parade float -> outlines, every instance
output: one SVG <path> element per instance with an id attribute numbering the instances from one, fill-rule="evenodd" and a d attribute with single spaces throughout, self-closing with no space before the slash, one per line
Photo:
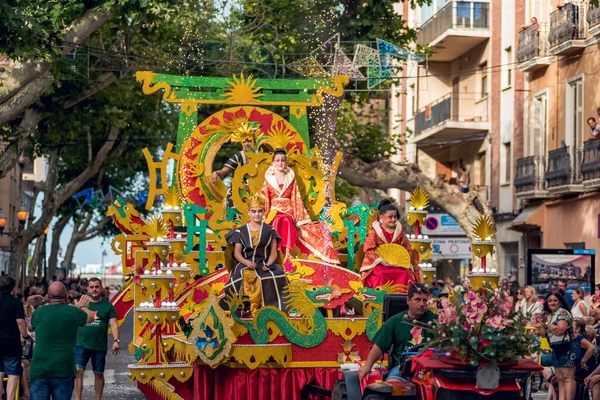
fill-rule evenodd
<path id="1" fill-rule="evenodd" d="M 384 294 L 391 292 L 401 292 L 407 289 L 391 285 L 365 289 L 357 272 L 360 267 L 360 249 L 377 211 L 366 205 L 350 207 L 335 201 L 335 179 L 341 154 L 334 155 L 326 162 L 319 149 L 309 145 L 307 107 L 320 107 L 324 96 L 341 96 L 348 77 L 343 75 L 320 79 L 263 80 L 243 75 L 226 78 L 186 77 L 138 72 L 137 78 L 145 95 L 161 91 L 163 101 L 180 104 L 177 144 L 168 144 L 158 161 L 145 149 L 150 184 L 146 207 L 150 216 L 142 218 L 132 203 L 122 198 L 116 199 L 107 211 L 122 232 L 112 242 L 112 249 L 121 257 L 126 283 L 113 301 L 121 321 L 133 312 L 134 334 L 129 350 L 138 362 L 129 366 L 130 378 L 148 398 L 216 398 L 248 399 L 253 398 L 299 399 L 303 387 L 310 384 L 332 388 L 337 378 L 340 364 L 356 362 L 367 357 L 371 339 L 380 327 Z M 285 292 L 286 312 L 274 307 L 263 307 L 250 314 L 231 312 L 244 304 L 241 297 L 225 296 L 224 290 L 233 261 L 225 240 L 225 234 L 247 222 L 248 195 L 260 192 L 273 150 L 279 148 L 287 149 L 289 167 L 294 171 L 304 206 L 313 221 L 324 230 L 321 240 L 331 240 L 340 263 L 327 263 L 311 254 L 293 254 L 279 259 L 289 282 Z M 249 137 L 255 142 L 255 151 L 246 152 L 247 162 L 235 168 L 229 189 L 219 180 L 214 183 L 211 177 L 216 168 L 215 158 L 223 145 L 230 142 L 240 144 Z M 198 123 L 199 104 L 222 105 L 220 110 Z M 405 268 L 413 268 L 407 250 L 390 248 L 387 253 L 401 258 Z M 160 210 L 152 209 L 156 195 L 164 198 Z M 174 162 L 174 174 L 168 173 L 168 164 Z M 225 207 L 228 195 L 234 207 Z M 287 119 L 273 111 L 285 112 Z"/>
<path id="2" fill-rule="evenodd" d="M 340 375 L 340 365 L 359 362 L 367 357 L 372 340 L 380 327 L 385 294 L 406 292 L 407 287 L 389 283 L 375 288 L 363 287 L 359 273 L 362 247 L 377 211 L 368 205 L 349 207 L 335 200 L 335 179 L 341 154 L 325 157 L 309 143 L 307 108 L 322 106 L 325 96 L 341 96 L 348 76 L 317 79 L 262 80 L 243 75 L 226 78 L 187 77 L 137 72 L 144 94 L 162 93 L 162 101 L 180 104 L 177 143 L 167 145 L 159 161 L 145 149 L 143 153 L 148 165 L 149 187 L 146 207 L 150 216 L 144 218 L 131 202 L 117 197 L 107 212 L 122 233 L 112 240 L 112 250 L 121 257 L 126 282 L 113 301 L 121 322 L 133 312 L 134 332 L 129 348 L 137 362 L 128 366 L 130 378 L 149 399 L 258 399 L 262 398 L 301 399 L 305 388 L 324 388 L 331 391 Z M 309 252 L 280 255 L 279 260 L 287 280 L 282 309 L 269 306 L 244 313 L 244 297 L 224 293 L 234 261 L 224 236 L 248 221 L 249 196 L 261 191 L 274 149 L 286 148 L 289 168 L 295 173 L 301 200 L 313 223 L 322 228 L 321 242 L 330 241 L 339 261 L 329 263 Z M 411 196 L 407 220 L 416 230 L 408 236 L 414 257 L 402 245 L 383 245 L 378 251 L 382 258 L 410 271 L 417 280 L 433 281 L 435 268 L 425 261 L 433 254 L 432 240 L 420 233 L 429 200 L 423 189 L 416 189 Z M 246 162 L 234 169 L 230 188 L 212 177 L 218 152 L 225 143 L 243 143 L 251 138 L 255 150 L 244 152 Z M 482 240 L 480 258 L 490 252 L 492 225 L 488 219 L 475 225 L 475 235 Z M 199 122 L 198 111 L 199 104 L 221 105 L 221 109 Z M 163 198 L 160 210 L 152 209 L 156 196 Z M 286 112 L 287 120 L 272 109 Z M 476 283 L 485 286 L 498 282 Z"/>

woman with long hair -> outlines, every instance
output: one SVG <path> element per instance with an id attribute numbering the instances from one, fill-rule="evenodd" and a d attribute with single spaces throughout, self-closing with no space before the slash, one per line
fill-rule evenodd
<path id="1" fill-rule="evenodd" d="M 594 289 L 594 295 L 591 296 L 589 302 L 589 306 L 592 310 L 597 308 L 600 307 L 600 284 L 597 284 Z"/>
<path id="2" fill-rule="evenodd" d="M 575 399 L 576 389 L 575 375 L 579 349 L 579 345 L 572 339 L 573 331 L 572 327 L 573 319 L 569 309 L 568 305 L 562 296 L 558 292 L 554 292 L 547 295 L 544 301 L 544 311 L 546 314 L 546 319 L 542 327 L 542 334 L 546 335 L 552 351 L 552 365 L 555 370 L 556 379 L 558 383 L 558 400 L 571 400 Z"/>
<path id="3" fill-rule="evenodd" d="M 265 210 L 266 222 L 273 226 L 282 239 L 278 247 L 288 255 L 296 246 L 302 254 L 313 255 L 326 263 L 339 264 L 337 253 L 333 246 L 333 240 L 328 227 L 323 223 L 313 222 L 303 203 L 294 172 L 287 164 L 287 153 L 285 149 L 276 149 L 273 154 L 272 165 L 265 171 L 265 180 L 261 192 L 266 201 Z"/>
<path id="4" fill-rule="evenodd" d="M 574 318 L 588 318 L 589 314 L 586 304 L 584 300 L 584 292 L 582 288 L 575 288 L 572 292 L 572 297 L 574 304 L 571 309 L 571 313 Z"/>

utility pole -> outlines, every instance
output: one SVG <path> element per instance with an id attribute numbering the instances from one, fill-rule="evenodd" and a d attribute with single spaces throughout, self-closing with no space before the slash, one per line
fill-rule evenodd
<path id="1" fill-rule="evenodd" d="M 104 258 L 107 254 L 107 253 L 105 249 L 102 250 L 101 265 L 103 276 L 103 286 L 106 287 L 106 271 L 104 263 Z"/>

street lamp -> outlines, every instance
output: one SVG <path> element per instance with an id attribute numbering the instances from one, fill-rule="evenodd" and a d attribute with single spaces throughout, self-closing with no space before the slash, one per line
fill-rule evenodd
<path id="1" fill-rule="evenodd" d="M 46 251 L 47 245 L 47 237 L 50 227 L 49 229 L 49 226 L 44 229 L 44 235 L 43 254 L 43 258 L 44 278 L 44 282 L 47 283 L 47 255 Z"/>
<path id="2" fill-rule="evenodd" d="M 26 209 L 22 204 L 20 208 L 17 212 L 16 215 L 18 220 L 21 225 L 24 225 L 27 219 L 29 213 L 27 209 Z"/>
<path id="3" fill-rule="evenodd" d="M 106 287 L 106 270 L 104 264 L 104 257 L 107 256 L 107 253 L 105 249 L 103 249 L 102 253 L 101 262 L 101 266 L 103 274 L 103 286 Z"/>

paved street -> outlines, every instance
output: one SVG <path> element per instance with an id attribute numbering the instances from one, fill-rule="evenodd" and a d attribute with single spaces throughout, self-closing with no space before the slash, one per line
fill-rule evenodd
<path id="1" fill-rule="evenodd" d="M 133 355 L 127 351 L 127 346 L 132 341 L 133 326 L 131 315 L 125 322 L 121 328 L 121 341 L 122 353 L 115 357 L 109 350 L 107 357 L 105 376 L 106 381 L 103 398 L 113 400 L 140 400 L 145 398 L 137 388 L 135 384 L 130 383 L 127 374 L 128 374 L 127 365 L 135 362 Z M 95 400 L 94 387 L 94 376 L 88 365 L 88 370 L 86 370 L 84 377 L 84 383 L 83 400 Z M 109 341 L 111 344 L 112 336 L 109 336 Z"/>

